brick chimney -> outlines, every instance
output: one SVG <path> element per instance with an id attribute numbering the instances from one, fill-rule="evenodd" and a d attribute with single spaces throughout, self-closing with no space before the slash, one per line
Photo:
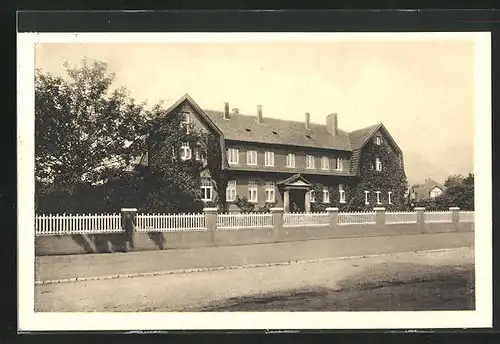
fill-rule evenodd
<path id="1" fill-rule="evenodd" d="M 263 121 L 262 105 L 257 105 L 257 123 L 262 123 Z"/>
<path id="2" fill-rule="evenodd" d="M 327 122 L 326 126 L 327 128 L 327 132 L 331 134 L 333 136 L 337 136 L 338 134 L 338 124 L 337 113 L 334 113 L 327 116 Z"/>
<path id="3" fill-rule="evenodd" d="M 227 102 L 225 102 L 225 105 L 223 117 L 224 119 L 229 120 L 230 118 L 229 107 L 229 103 Z"/>
<path id="4" fill-rule="evenodd" d="M 310 129 L 310 113 L 305 113 L 305 129 L 308 130 Z"/>

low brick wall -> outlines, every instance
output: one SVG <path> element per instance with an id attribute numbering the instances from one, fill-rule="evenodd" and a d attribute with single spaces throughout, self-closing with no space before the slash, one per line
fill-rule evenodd
<path id="1" fill-rule="evenodd" d="M 147 233 L 136 233 L 134 240 L 134 251 L 192 248 L 212 246 L 232 246 L 265 243 L 355 237 L 386 236 L 426 233 L 443 233 L 456 231 L 461 232 L 474 231 L 474 222 L 464 222 L 457 225 L 452 223 L 425 223 L 422 229 L 418 224 L 359 225 L 311 227 L 254 228 L 250 229 L 182 232 Z M 94 253 L 122 252 L 126 250 L 126 235 L 118 233 L 112 234 L 51 236 L 41 236 L 35 238 L 35 255 L 39 256 L 48 255 L 60 255 Z"/>

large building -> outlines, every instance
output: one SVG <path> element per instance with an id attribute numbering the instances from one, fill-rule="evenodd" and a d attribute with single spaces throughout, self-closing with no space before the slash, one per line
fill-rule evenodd
<path id="1" fill-rule="evenodd" d="M 306 113 L 302 122 L 265 117 L 262 105 L 257 106 L 255 115 L 241 115 L 237 109 L 229 110 L 229 104 L 225 103 L 222 111 L 207 110 L 201 109 L 189 95 L 185 95 L 167 110 L 165 116 L 181 116 L 183 123 L 214 133 L 220 137 L 222 156 L 222 167 L 227 173 L 227 187 L 225 191 L 226 209 L 230 211 L 238 210 L 235 204 L 238 197 L 245 197 L 257 207 L 268 205 L 284 207 L 286 211 L 311 211 L 319 205 L 341 207 L 351 204 L 359 204 L 357 208 L 382 206 L 400 208 L 404 202 L 404 194 L 407 187 L 404 174 L 403 153 L 382 123 L 350 132 L 343 131 L 338 127 L 339 117 L 335 113 L 325 116 L 325 124 L 310 123 L 310 115 Z M 201 186 L 203 202 L 213 201 L 216 196 L 210 176 L 204 175 Z M 181 159 L 196 159 L 197 151 L 184 143 L 181 147 Z"/>

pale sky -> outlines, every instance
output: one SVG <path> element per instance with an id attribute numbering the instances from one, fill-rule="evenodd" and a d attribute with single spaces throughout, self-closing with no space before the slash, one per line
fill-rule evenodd
<path id="1" fill-rule="evenodd" d="M 85 44 L 81 43 L 39 44 L 36 51 L 36 67 L 60 75 L 64 75 L 63 60 L 77 65 L 83 57 L 108 62 L 110 72 L 116 73 L 116 85 L 127 87 L 137 101 L 148 100 L 149 106 L 163 99 L 167 107 L 188 92 L 203 109 L 224 110 L 224 102 L 229 102 L 231 109 L 236 107 L 244 114 L 255 114 L 257 104 L 263 105 L 263 116 L 303 121 L 305 111 L 310 113 L 312 122 L 325 123 L 327 114 L 338 113 L 339 128 L 349 131 L 383 122 L 404 153 L 406 173 L 410 184 L 421 182 L 428 177 L 442 183 L 449 174 L 466 174 L 473 171 L 474 114 L 473 103 L 473 41 L 443 41 L 315 42 L 236 43 L 205 43 Z"/>

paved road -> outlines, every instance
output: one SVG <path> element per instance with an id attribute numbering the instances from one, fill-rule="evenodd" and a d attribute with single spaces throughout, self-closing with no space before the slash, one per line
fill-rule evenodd
<path id="1" fill-rule="evenodd" d="M 199 311 L 211 306 L 223 303 L 231 298 L 253 297 L 307 288 L 314 290 L 323 288 L 330 291 L 341 290 L 354 286 L 358 283 L 375 283 L 386 281 L 396 282 L 430 278 L 446 273 L 452 276 L 458 271 L 471 271 L 474 263 L 474 252 L 472 248 L 459 248 L 439 252 L 399 253 L 391 255 L 313 263 L 302 263 L 279 266 L 215 271 L 173 275 L 130 278 L 70 283 L 42 285 L 35 286 L 35 311 L 81 311 L 85 312 L 98 311 L 129 311 L 133 312 L 162 311 Z M 387 306 L 388 300 L 402 309 L 407 308 L 419 298 L 425 307 L 427 296 L 417 291 L 411 291 L 397 300 L 392 293 L 384 299 L 379 299 L 373 307 L 382 310 Z M 443 304 L 450 302 L 445 295 L 439 296 L 440 291 L 432 290 L 433 295 L 438 295 L 434 303 Z M 347 306 L 351 307 L 357 303 L 356 299 L 347 301 Z M 319 309 L 324 305 L 313 305 L 308 306 Z"/>
<path id="2" fill-rule="evenodd" d="M 44 280 L 99 276 L 140 273 L 198 268 L 206 268 L 226 266 L 233 266 L 302 260 L 324 259 L 328 258 L 426 250 L 461 247 L 473 247 L 474 232 L 465 232 L 463 233 L 448 233 L 407 235 L 380 237 L 348 238 L 317 240 L 283 243 L 222 247 L 214 247 L 191 249 L 102 254 L 93 254 L 58 256 L 47 256 L 37 257 L 35 263 L 35 277 L 37 281 Z"/>

